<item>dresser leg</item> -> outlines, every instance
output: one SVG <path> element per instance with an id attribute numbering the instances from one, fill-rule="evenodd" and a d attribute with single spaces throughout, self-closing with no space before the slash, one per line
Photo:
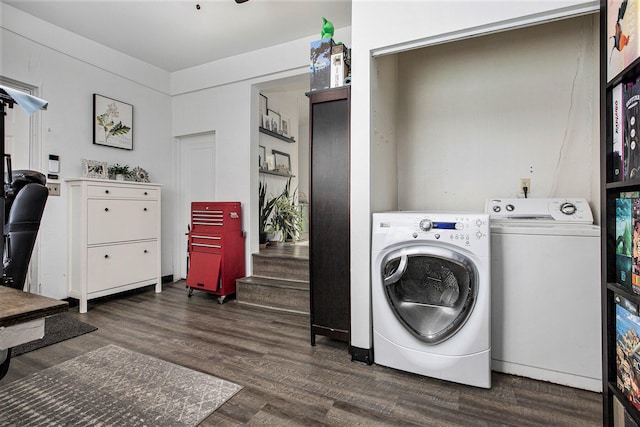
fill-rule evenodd
<path id="1" fill-rule="evenodd" d="M 85 298 L 81 298 L 79 304 L 79 313 L 86 313 L 87 311 L 87 299 Z"/>

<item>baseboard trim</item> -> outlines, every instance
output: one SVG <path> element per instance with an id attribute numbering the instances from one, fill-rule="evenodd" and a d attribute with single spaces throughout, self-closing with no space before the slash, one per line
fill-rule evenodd
<path id="1" fill-rule="evenodd" d="M 170 275 L 162 276 L 161 281 L 163 283 L 171 283 L 175 280 L 173 280 L 173 276 L 171 273 Z"/>
<path id="2" fill-rule="evenodd" d="M 355 362 L 360 362 L 369 365 L 373 364 L 373 349 L 371 348 L 365 349 L 367 348 L 361 348 L 352 346 L 350 347 L 351 351 L 352 361 Z"/>

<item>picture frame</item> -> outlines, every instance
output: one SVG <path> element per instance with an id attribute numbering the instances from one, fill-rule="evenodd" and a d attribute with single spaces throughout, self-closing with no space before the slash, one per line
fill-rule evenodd
<path id="1" fill-rule="evenodd" d="M 290 173 L 291 167 L 290 154 L 275 150 L 271 150 L 274 157 L 274 163 L 275 163 L 274 167 L 275 171 L 285 173 Z"/>
<path id="2" fill-rule="evenodd" d="M 262 128 L 266 129 L 270 131 L 272 130 L 271 124 L 272 126 L 272 119 L 266 114 L 262 116 Z"/>
<path id="3" fill-rule="evenodd" d="M 271 119 L 271 128 L 270 130 L 275 133 L 281 134 L 281 117 L 279 113 L 273 110 L 268 110 L 268 115 Z"/>
<path id="4" fill-rule="evenodd" d="M 133 150 L 133 105 L 97 94 L 93 94 L 93 144 L 129 150 Z"/>
<path id="5" fill-rule="evenodd" d="M 266 167 L 267 160 L 266 159 L 266 147 L 261 145 L 259 147 L 259 161 L 258 165 L 260 170 L 264 170 Z"/>
<path id="6" fill-rule="evenodd" d="M 82 165 L 82 176 L 88 178 L 108 179 L 108 166 L 107 162 L 102 162 L 93 160 L 81 159 Z"/>
<path id="7" fill-rule="evenodd" d="M 291 130 L 290 128 L 291 124 L 289 116 L 281 115 L 281 124 L 280 129 L 281 127 L 282 135 L 285 137 L 291 137 Z"/>
<path id="8" fill-rule="evenodd" d="M 262 117 L 266 115 L 268 115 L 268 99 L 265 95 L 261 94 L 259 94 L 259 107 L 260 121 L 260 125 L 264 127 Z"/>

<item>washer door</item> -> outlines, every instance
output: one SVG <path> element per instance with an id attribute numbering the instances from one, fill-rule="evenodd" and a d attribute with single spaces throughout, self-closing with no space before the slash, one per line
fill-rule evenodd
<path id="1" fill-rule="evenodd" d="M 395 315 L 414 336 L 424 342 L 431 344 L 438 344 L 453 336 L 464 324 L 470 316 L 476 301 L 479 275 L 475 264 L 467 257 L 459 252 L 440 247 L 421 246 L 419 247 L 398 249 L 387 254 L 382 260 L 381 266 L 382 284 L 387 300 Z"/>

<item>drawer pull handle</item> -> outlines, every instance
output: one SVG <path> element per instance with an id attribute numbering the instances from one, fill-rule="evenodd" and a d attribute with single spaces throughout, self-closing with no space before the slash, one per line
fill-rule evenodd
<path id="1" fill-rule="evenodd" d="M 145 191 L 144 194 L 145 196 L 148 195 L 148 192 Z"/>
<path id="2" fill-rule="evenodd" d="M 143 210 L 146 212 L 147 210 L 146 206 Z"/>
<path id="3" fill-rule="evenodd" d="M 106 192 L 104 193 L 109 194 L 109 190 L 108 189 L 104 191 Z"/>
<path id="4" fill-rule="evenodd" d="M 110 255 L 106 254 L 104 256 L 105 259 L 109 258 L 109 256 Z"/>
<path id="5" fill-rule="evenodd" d="M 106 208 L 104 209 L 106 213 L 107 212 L 109 211 L 109 208 Z"/>
<path id="6" fill-rule="evenodd" d="M 148 253 L 148 250 L 145 249 L 144 252 L 145 254 Z"/>

